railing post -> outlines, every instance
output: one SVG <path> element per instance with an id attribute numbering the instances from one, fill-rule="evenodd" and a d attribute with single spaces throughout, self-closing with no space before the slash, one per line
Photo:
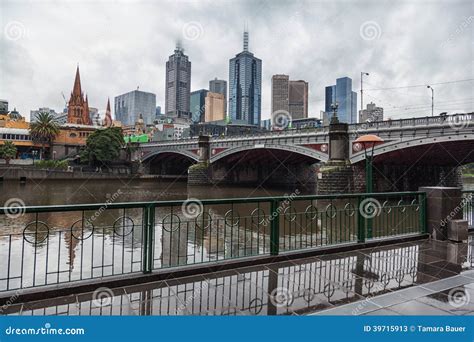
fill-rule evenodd
<path id="1" fill-rule="evenodd" d="M 419 203 L 420 207 L 419 212 L 420 210 L 419 217 L 419 223 L 421 231 L 421 233 L 426 234 L 427 232 L 426 212 L 426 193 L 423 193 L 419 194 Z"/>
<path id="2" fill-rule="evenodd" d="M 279 205 L 279 201 L 277 200 L 272 200 L 270 206 L 270 213 L 271 217 L 270 226 L 270 254 L 273 255 L 278 255 L 279 253 L 279 213 L 278 209 Z"/>
<path id="3" fill-rule="evenodd" d="M 362 213 L 364 209 L 360 206 L 364 198 L 364 196 L 360 196 L 359 195 L 358 200 L 357 209 L 358 207 L 357 214 L 357 229 L 358 243 L 365 243 L 365 228 L 366 230 L 365 223 L 365 219 Z"/>
<path id="4" fill-rule="evenodd" d="M 153 266 L 154 235 L 155 217 L 155 207 L 151 205 L 143 208 L 142 222 L 143 232 L 143 248 L 142 265 L 142 269 L 143 273 L 151 273 Z"/>

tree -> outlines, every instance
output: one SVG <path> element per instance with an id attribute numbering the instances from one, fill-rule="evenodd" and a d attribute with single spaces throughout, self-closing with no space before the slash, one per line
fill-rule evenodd
<path id="1" fill-rule="evenodd" d="M 5 160 L 7 165 L 9 165 L 11 159 L 15 157 L 17 152 L 17 149 L 15 145 L 10 141 L 5 141 L 3 145 L 0 146 L 0 158 L 4 159 Z"/>
<path id="2" fill-rule="evenodd" d="M 53 140 L 59 133 L 59 126 L 54 116 L 47 112 L 39 112 L 36 117 L 36 122 L 31 123 L 30 128 L 30 132 L 33 142 L 41 144 L 42 148 L 42 153 L 44 156 L 45 149 L 45 145 L 47 144 L 51 145 Z"/>
<path id="3" fill-rule="evenodd" d="M 87 162 L 91 165 L 97 166 L 101 164 L 106 164 L 119 158 L 121 150 L 125 143 L 123 136 L 122 129 L 118 127 L 113 127 L 104 129 L 97 130 L 88 137 L 87 139 L 85 148 L 81 152 L 81 161 Z"/>

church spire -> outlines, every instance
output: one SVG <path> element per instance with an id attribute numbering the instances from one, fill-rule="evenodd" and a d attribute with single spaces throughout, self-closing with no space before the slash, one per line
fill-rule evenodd
<path id="1" fill-rule="evenodd" d="M 73 95 L 80 96 L 82 95 L 81 86 L 79 69 L 79 65 L 78 64 L 76 71 L 75 79 L 73 89 Z"/>
<path id="2" fill-rule="evenodd" d="M 110 105 L 110 100 L 108 97 L 107 106 L 107 107 L 105 115 L 104 126 L 109 127 L 111 127 L 113 122 L 112 119 Z"/>

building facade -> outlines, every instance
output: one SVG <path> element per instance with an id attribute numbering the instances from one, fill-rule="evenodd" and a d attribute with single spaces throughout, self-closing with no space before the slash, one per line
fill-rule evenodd
<path id="1" fill-rule="evenodd" d="M 173 55 L 171 55 L 166 63 L 166 73 L 165 96 L 165 114 L 170 117 L 179 118 L 189 120 L 191 119 L 190 104 L 191 71 L 191 63 L 181 47 L 177 46 Z"/>
<path id="2" fill-rule="evenodd" d="M 289 113 L 292 119 L 308 118 L 308 83 L 302 80 L 295 81 L 289 80 L 289 75 L 274 75 L 272 78 L 272 113 L 280 111 L 284 111 Z"/>
<path id="3" fill-rule="evenodd" d="M 272 75 L 272 89 L 271 94 L 272 98 L 271 109 L 272 113 L 276 112 L 281 111 L 289 112 L 289 75 Z"/>
<path id="4" fill-rule="evenodd" d="M 46 107 L 41 107 L 37 110 L 31 110 L 30 113 L 30 122 L 36 122 L 38 114 L 42 112 L 44 113 L 48 113 L 53 116 L 54 116 L 56 122 L 61 125 L 65 124 L 67 121 L 67 112 L 62 112 L 58 113 L 53 109 Z"/>
<path id="5" fill-rule="evenodd" d="M 0 115 L 8 114 L 8 101 L 6 100 L 0 100 Z"/>
<path id="6" fill-rule="evenodd" d="M 352 124 L 357 122 L 357 93 L 352 90 L 352 80 L 348 77 L 344 77 L 336 79 L 336 85 L 326 87 L 325 94 L 325 119 L 330 120 L 333 114 L 333 110 L 330 106 L 334 103 L 337 103 L 337 113 L 339 121 Z"/>
<path id="7" fill-rule="evenodd" d="M 227 81 L 223 80 L 220 80 L 216 78 L 215 79 L 210 81 L 209 84 L 209 91 L 213 93 L 223 94 L 224 98 L 224 113 L 227 114 Z"/>
<path id="8" fill-rule="evenodd" d="M 289 111 L 292 119 L 303 119 L 308 117 L 308 82 L 301 80 L 295 81 L 289 81 Z"/>
<path id="9" fill-rule="evenodd" d="M 359 111 L 359 123 L 383 121 L 383 108 L 381 107 L 377 107 L 376 104 L 372 103 L 367 104 L 366 109 Z"/>
<path id="10" fill-rule="evenodd" d="M 262 61 L 254 56 L 248 49 L 249 37 L 248 32 L 244 32 L 244 42 L 243 51 L 229 61 L 229 112 L 231 121 L 242 121 L 252 125 L 260 125 L 261 115 L 261 96 L 262 74 Z"/>
<path id="11" fill-rule="evenodd" d="M 118 96 L 114 98 L 115 110 L 115 116 L 116 120 L 120 121 L 124 126 L 129 125 L 134 125 L 138 120 L 141 114 L 146 125 L 147 124 L 152 124 L 156 114 L 156 95 L 152 93 L 135 90 Z"/>
<path id="12" fill-rule="evenodd" d="M 77 67 L 73 90 L 71 93 L 70 99 L 68 103 L 68 110 L 67 123 L 73 124 L 86 125 L 92 125 L 90 117 L 88 101 L 87 94 L 85 98 L 81 88 L 80 74 L 79 71 L 79 67 Z"/>
<path id="13" fill-rule="evenodd" d="M 208 92 L 209 91 L 205 89 L 201 89 L 196 91 L 191 92 L 190 97 L 190 104 L 191 118 L 192 122 L 204 122 L 205 103 L 205 99 Z"/>
<path id="14" fill-rule="evenodd" d="M 226 119 L 225 106 L 225 98 L 223 94 L 211 92 L 208 92 L 205 101 L 205 122 L 210 122 L 224 120 Z"/>

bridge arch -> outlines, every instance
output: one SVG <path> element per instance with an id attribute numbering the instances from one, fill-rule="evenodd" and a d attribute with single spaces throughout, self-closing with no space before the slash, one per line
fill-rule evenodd
<path id="1" fill-rule="evenodd" d="M 188 169 L 190 166 L 198 161 L 198 156 L 196 156 L 191 152 L 184 150 L 159 150 L 143 155 L 142 164 L 149 174 L 172 176 L 183 176 L 187 175 Z"/>

